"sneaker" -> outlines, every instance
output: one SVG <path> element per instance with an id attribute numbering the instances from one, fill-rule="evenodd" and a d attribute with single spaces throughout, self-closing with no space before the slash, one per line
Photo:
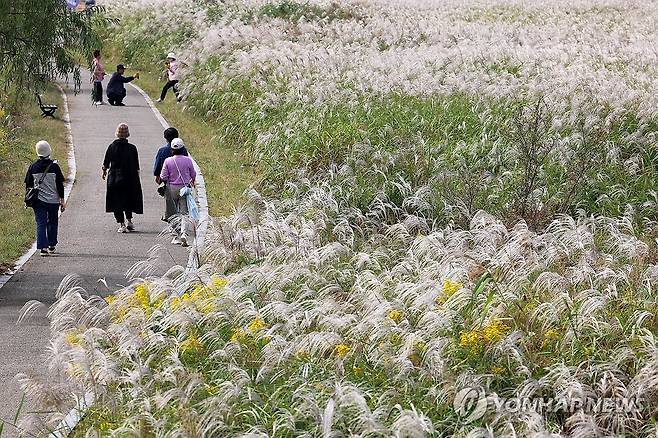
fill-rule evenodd
<path id="1" fill-rule="evenodd" d="M 48 248 L 48 252 L 51 254 L 54 254 L 56 251 L 56 247 L 54 246 L 52 246 Z"/>
<path id="2" fill-rule="evenodd" d="M 176 236 L 172 239 L 171 243 L 176 245 L 180 245 L 182 243 L 181 239 L 177 236 Z"/>
<path id="3" fill-rule="evenodd" d="M 126 224 L 120 224 L 119 228 L 117 230 L 118 233 L 127 233 L 127 229 L 125 225 Z"/>
<path id="4" fill-rule="evenodd" d="M 99 106 L 104 104 L 103 103 L 102 101 L 98 101 L 94 103 L 96 104 L 95 105 Z"/>
<path id="5" fill-rule="evenodd" d="M 47 249 L 41 249 L 40 252 L 40 256 L 49 256 L 50 254 Z"/>
<path id="6" fill-rule="evenodd" d="M 160 98 L 159 98 L 153 102 L 157 103 L 161 103 L 163 100 Z"/>
<path id="7" fill-rule="evenodd" d="M 187 237 L 186 235 L 182 235 L 180 238 L 181 245 L 182 247 L 186 247 L 188 246 Z"/>
<path id="8" fill-rule="evenodd" d="M 135 229 L 134 225 L 131 220 L 128 220 L 127 225 L 126 227 L 128 231 L 134 231 Z"/>

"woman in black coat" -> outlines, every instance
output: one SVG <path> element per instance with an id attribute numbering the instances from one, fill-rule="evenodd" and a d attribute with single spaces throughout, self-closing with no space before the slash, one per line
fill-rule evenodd
<path id="1" fill-rule="evenodd" d="M 128 124 L 122 123 L 117 126 L 116 135 L 117 139 L 108 147 L 104 158 L 102 179 L 107 179 L 106 212 L 114 213 L 115 219 L 119 225 L 118 232 L 124 233 L 135 230 L 132 220 L 133 213 L 143 214 L 143 200 L 139 172 L 139 163 L 137 147 L 128 142 L 129 132 Z"/>

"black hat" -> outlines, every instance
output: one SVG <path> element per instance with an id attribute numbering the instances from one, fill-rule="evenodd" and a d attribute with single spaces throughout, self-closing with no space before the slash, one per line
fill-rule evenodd
<path id="1" fill-rule="evenodd" d="M 123 64 L 118 64 L 116 68 L 117 70 L 117 71 L 122 69 L 126 69 L 125 68 Z"/>

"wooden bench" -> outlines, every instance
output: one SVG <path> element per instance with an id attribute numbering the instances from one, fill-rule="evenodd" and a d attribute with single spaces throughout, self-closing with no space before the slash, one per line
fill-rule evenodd
<path id="1" fill-rule="evenodd" d="M 44 104 L 41 98 L 41 94 L 36 93 L 37 98 L 39 106 L 42 112 L 42 117 L 46 117 L 49 116 L 54 118 L 54 114 L 55 112 L 58 108 L 58 106 L 53 104 Z"/>

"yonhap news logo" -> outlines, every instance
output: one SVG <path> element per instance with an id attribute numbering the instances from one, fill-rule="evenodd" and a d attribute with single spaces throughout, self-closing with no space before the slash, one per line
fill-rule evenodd
<path id="1" fill-rule="evenodd" d="M 536 412 L 541 414 L 552 413 L 572 413 L 580 411 L 589 414 L 618 414 L 637 415 L 645 410 L 644 401 L 637 398 L 615 397 L 598 397 L 594 396 L 578 397 L 556 397 L 552 398 L 538 397 L 522 397 L 502 398 L 492 394 L 488 396 L 483 387 L 466 387 L 457 393 L 453 402 L 453 407 L 463 423 L 469 423 L 479 420 L 488 413 L 507 413 L 511 414 L 527 412 Z"/>
<path id="2" fill-rule="evenodd" d="M 487 411 L 488 404 L 486 394 L 483 388 L 479 387 L 468 387 L 459 391 L 456 395 L 453 404 L 454 410 L 461 418 L 463 422 L 468 423 L 475 421 L 483 417 Z"/>

